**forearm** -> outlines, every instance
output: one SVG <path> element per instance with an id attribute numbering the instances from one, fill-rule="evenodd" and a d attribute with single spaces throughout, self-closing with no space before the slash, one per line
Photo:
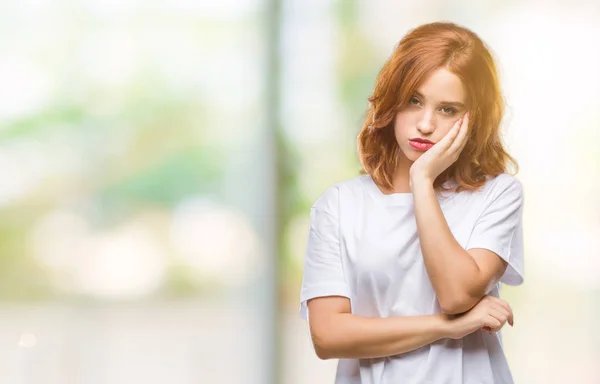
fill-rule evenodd
<path id="1" fill-rule="evenodd" d="M 456 308 L 455 302 L 460 302 L 465 311 L 471 308 L 485 293 L 485 289 L 481 289 L 479 280 L 480 270 L 475 260 L 462 247 L 455 239 L 446 221 L 436 196 L 432 183 L 422 180 L 413 180 L 412 185 L 416 220 L 419 239 L 425 266 L 434 289 L 442 307 Z"/>
<path id="2" fill-rule="evenodd" d="M 403 317 L 371 318 L 362 317 L 347 313 L 348 314 L 337 314 L 330 319 L 331 323 L 326 327 L 327 333 L 320 338 L 313 336 L 318 356 L 323 359 L 334 358 L 371 358 L 391 356 L 408 352 L 432 343 L 440 339 L 450 337 L 456 326 L 456 320 L 451 320 L 444 315 L 408 316 Z"/>

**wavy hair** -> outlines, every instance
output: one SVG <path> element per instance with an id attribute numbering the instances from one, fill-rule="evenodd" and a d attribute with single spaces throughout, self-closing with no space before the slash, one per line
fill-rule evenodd
<path id="1" fill-rule="evenodd" d="M 360 172 L 370 174 L 377 183 L 391 189 L 393 173 L 397 164 L 400 149 L 395 139 L 394 122 L 396 114 L 406 107 L 410 98 L 425 79 L 439 68 L 446 68 L 461 79 L 467 95 L 467 108 L 470 112 L 469 138 L 457 161 L 436 178 L 434 186 L 437 191 L 444 190 L 444 182 L 454 180 L 458 184 L 454 190 L 476 190 L 484 184 L 487 176 L 496 176 L 507 171 L 507 166 L 512 163 L 517 173 L 518 167 L 517 161 L 506 152 L 500 136 L 500 124 L 503 116 L 504 106 L 494 59 L 481 39 L 472 31 L 452 23 L 437 22 L 418 26 L 403 37 L 377 76 L 373 93 L 368 99 L 370 103 L 365 122 L 357 138 L 359 159 L 364 169 Z"/>

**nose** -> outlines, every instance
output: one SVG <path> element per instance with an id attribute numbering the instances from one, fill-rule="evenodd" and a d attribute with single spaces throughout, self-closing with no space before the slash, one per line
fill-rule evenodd
<path id="1" fill-rule="evenodd" d="M 424 135 L 429 135 L 435 131 L 434 112 L 426 109 L 425 108 L 418 118 L 417 127 L 418 131 Z"/>

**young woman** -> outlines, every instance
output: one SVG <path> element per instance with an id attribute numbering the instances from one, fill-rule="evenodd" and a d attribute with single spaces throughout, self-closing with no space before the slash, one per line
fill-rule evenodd
<path id="1" fill-rule="evenodd" d="M 516 286 L 523 282 L 522 208 L 523 196 L 521 183 L 507 172 L 508 164 L 517 164 L 502 146 L 499 128 L 504 109 L 494 61 L 480 38 L 469 30 L 451 23 L 432 23 L 415 28 L 403 38 L 377 77 L 366 121 L 358 137 L 358 150 L 364 174 L 329 187 L 311 208 L 311 218 L 301 294 L 301 314 L 307 319 L 316 353 L 322 359 L 339 358 L 335 384 L 456 384 L 513 383 L 512 377 L 503 351 L 499 330 L 507 323 L 513 326 L 513 315 L 509 304 L 499 298 L 500 282 Z"/>

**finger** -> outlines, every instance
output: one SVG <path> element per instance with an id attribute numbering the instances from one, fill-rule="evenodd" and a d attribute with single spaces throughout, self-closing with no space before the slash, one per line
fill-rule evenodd
<path id="1" fill-rule="evenodd" d="M 485 322 L 485 326 L 489 327 L 490 329 L 490 331 L 494 331 L 496 329 L 500 329 L 502 325 L 496 318 L 492 316 L 488 316 L 488 317 Z"/>
<path id="2" fill-rule="evenodd" d="M 513 314 L 511 310 L 510 309 L 505 312 L 505 313 L 507 320 L 507 321 L 512 327 L 513 319 Z"/>
<path id="3" fill-rule="evenodd" d="M 469 112 L 461 119 L 461 123 L 459 127 L 459 130 L 455 139 L 448 150 L 452 153 L 460 153 L 464 147 L 466 143 L 467 139 L 469 119 Z"/>
<path id="4" fill-rule="evenodd" d="M 494 297 L 494 302 L 499 305 L 506 309 L 507 311 L 511 311 L 511 308 L 508 302 L 499 298 Z"/>
<path id="5" fill-rule="evenodd" d="M 439 143 L 438 142 L 440 148 L 444 151 L 448 150 L 455 140 L 460 130 L 461 124 L 463 120 L 462 118 L 458 120 L 457 120 L 452 127 L 446 134 Z"/>
<path id="6" fill-rule="evenodd" d="M 497 305 L 503 309 L 507 314 L 507 319 L 508 323 L 512 326 L 514 326 L 514 314 L 512 308 L 508 302 L 499 298 L 497 298 L 493 296 L 488 296 L 491 301 L 496 305 Z"/>
<path id="7" fill-rule="evenodd" d="M 496 308 L 490 308 L 488 314 L 489 312 L 489 315 L 495 318 L 503 325 L 507 320 L 507 314 L 503 312 L 503 311 Z"/>
<path id="8" fill-rule="evenodd" d="M 514 315 L 512 309 L 512 308 L 507 302 L 509 314 L 508 319 L 508 321 L 511 327 L 514 326 Z"/>
<path id="9" fill-rule="evenodd" d="M 499 323 L 489 327 L 489 333 L 495 333 L 500 331 L 503 327 L 505 323 L 497 322 Z"/>
<path id="10" fill-rule="evenodd" d="M 469 133 L 470 119 L 470 112 L 466 112 L 466 118 L 463 118 L 463 122 L 464 136 L 462 139 L 460 148 L 459 149 L 459 154 L 463 150 L 467 143 L 469 139 L 470 131 Z"/>

